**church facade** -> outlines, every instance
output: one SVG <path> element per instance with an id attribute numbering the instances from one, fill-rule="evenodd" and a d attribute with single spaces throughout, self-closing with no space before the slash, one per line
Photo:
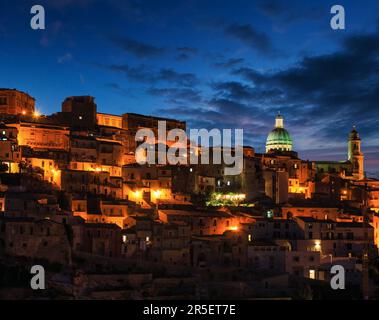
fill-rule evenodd
<path id="1" fill-rule="evenodd" d="M 361 139 L 358 132 L 354 126 L 348 137 L 348 159 L 344 161 L 315 161 L 317 170 L 319 173 L 340 174 L 342 178 L 353 180 L 362 180 L 365 178 L 364 167 L 364 155 L 361 149 Z"/>
<path id="2" fill-rule="evenodd" d="M 348 155 L 347 160 L 339 161 L 314 161 L 317 173 L 340 174 L 342 178 L 353 180 L 362 180 L 365 178 L 364 169 L 364 155 L 361 150 L 361 139 L 355 125 L 348 138 Z M 284 119 L 282 115 L 278 114 L 275 120 L 275 127 L 269 134 L 266 141 L 266 154 L 286 154 L 294 156 L 297 156 L 297 153 L 293 151 L 293 141 L 288 131 L 284 127 Z"/>

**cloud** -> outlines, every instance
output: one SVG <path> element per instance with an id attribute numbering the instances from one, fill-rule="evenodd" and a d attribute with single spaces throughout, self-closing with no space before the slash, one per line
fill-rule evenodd
<path id="1" fill-rule="evenodd" d="M 289 1 L 285 2 L 278 0 L 261 0 L 257 2 L 257 9 L 265 16 L 271 19 L 276 27 L 273 28 L 280 31 L 292 24 L 303 21 L 309 22 L 312 21 L 322 21 L 325 17 L 325 11 L 323 7 L 319 5 L 311 6 L 292 5 Z"/>
<path id="2" fill-rule="evenodd" d="M 118 72 L 123 74 L 131 80 L 136 81 L 143 83 L 153 84 L 158 82 L 162 82 L 171 83 L 182 86 L 192 86 L 197 84 L 198 80 L 195 74 L 191 73 L 185 73 L 179 72 L 171 68 L 163 68 L 157 69 L 146 65 L 142 65 L 135 67 L 131 67 L 125 64 L 123 65 L 117 65 L 101 66 L 114 72 Z"/>
<path id="3" fill-rule="evenodd" d="M 109 82 L 105 84 L 105 87 L 111 89 L 113 91 L 126 96 L 130 97 L 131 93 L 130 91 L 125 89 L 118 84 L 113 82 Z"/>
<path id="4" fill-rule="evenodd" d="M 232 74 L 237 75 L 250 82 L 256 91 L 270 90 L 274 93 L 271 98 L 272 107 L 278 108 L 293 115 L 292 124 L 306 130 L 309 141 L 314 141 L 319 144 L 345 141 L 347 133 L 353 124 L 357 124 L 364 137 L 369 141 L 374 138 L 379 124 L 379 111 L 378 107 L 379 91 L 379 33 L 362 35 L 355 35 L 346 38 L 342 44 L 341 49 L 331 54 L 308 57 L 304 57 L 296 65 L 283 70 L 266 73 L 259 72 L 253 69 L 245 67 L 234 70 Z M 243 97 L 244 91 L 239 95 Z"/>
<path id="5" fill-rule="evenodd" d="M 203 98 L 202 106 L 184 105 L 168 107 L 168 112 L 185 118 L 190 125 L 202 125 L 208 128 L 216 127 L 243 128 L 246 141 L 262 152 L 268 132 L 273 128 L 275 114 L 279 111 L 285 116 L 285 124 L 294 139 L 295 148 L 304 158 L 329 159 L 341 160 L 346 159 L 347 137 L 353 125 L 357 126 L 363 140 L 363 152 L 367 151 L 367 165 L 372 166 L 377 162 L 375 153 L 369 152 L 370 148 L 377 148 L 379 141 L 378 131 L 379 123 L 379 32 L 369 34 L 351 35 L 344 38 L 339 48 L 333 53 L 314 56 L 304 56 L 291 66 L 279 70 L 259 71 L 240 63 L 231 68 L 230 73 L 234 80 L 213 82 L 209 84 L 210 93 L 207 99 Z"/>
<path id="6" fill-rule="evenodd" d="M 177 50 L 178 53 L 176 57 L 176 60 L 181 61 L 187 60 L 191 58 L 192 57 L 197 54 L 198 50 L 196 48 L 188 47 L 181 47 L 177 48 Z"/>
<path id="7" fill-rule="evenodd" d="M 260 11 L 268 16 L 275 17 L 282 15 L 285 11 L 286 13 L 287 9 L 285 5 L 279 1 L 266 0 L 264 1 L 258 1 L 257 3 L 257 7 Z"/>
<path id="8" fill-rule="evenodd" d="M 193 88 L 150 88 L 147 92 L 151 95 L 165 98 L 167 102 L 178 104 L 185 102 L 199 103 L 203 100 L 202 99 L 200 91 L 192 89 Z"/>
<path id="9" fill-rule="evenodd" d="M 227 69 L 231 68 L 236 67 L 239 65 L 244 63 L 246 61 L 242 58 L 229 58 L 229 59 L 219 62 L 217 62 L 213 63 L 213 66 L 218 68 Z"/>
<path id="10" fill-rule="evenodd" d="M 165 48 L 159 47 L 132 39 L 128 37 L 123 37 L 115 36 L 110 39 L 115 45 L 123 50 L 128 53 L 136 56 L 140 58 L 145 58 L 162 55 L 166 50 Z"/>
<path id="11" fill-rule="evenodd" d="M 230 36 L 242 42 L 255 51 L 261 54 L 268 54 L 272 55 L 277 51 L 274 49 L 270 39 L 265 33 L 258 30 L 253 27 L 249 24 L 240 24 L 234 23 L 226 26 L 224 30 L 225 34 Z"/>

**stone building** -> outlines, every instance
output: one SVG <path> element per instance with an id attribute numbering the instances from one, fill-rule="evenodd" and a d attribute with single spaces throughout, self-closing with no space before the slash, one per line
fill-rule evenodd
<path id="1" fill-rule="evenodd" d="M 99 223 L 86 223 L 82 224 L 79 224 L 72 226 L 73 232 L 73 247 L 75 251 L 90 253 L 90 254 L 108 257 L 119 257 L 121 254 L 121 228 L 115 224 Z"/>
<path id="2" fill-rule="evenodd" d="M 15 115 L 33 115 L 35 111 L 35 99 L 30 96 L 26 93 L 15 89 L 4 89 L 0 88 L 0 114 Z"/>
<path id="3" fill-rule="evenodd" d="M 4 230 L 3 240 L 4 252 L 9 255 L 27 257 L 37 259 L 45 259 L 51 262 L 57 262 L 66 265 L 70 264 L 71 260 L 71 247 L 65 225 L 48 219 L 44 219 L 40 220 L 26 217 L 20 217 L 18 218 L 0 218 L 0 229 Z"/>

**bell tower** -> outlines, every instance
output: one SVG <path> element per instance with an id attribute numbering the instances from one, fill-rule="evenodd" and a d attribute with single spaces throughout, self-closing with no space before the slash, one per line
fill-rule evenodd
<path id="1" fill-rule="evenodd" d="M 284 128 L 284 120 L 283 116 L 280 115 L 280 111 L 276 117 L 275 122 L 275 128 Z"/>
<path id="2" fill-rule="evenodd" d="M 362 152 L 361 151 L 361 139 L 357 130 L 355 126 L 354 126 L 352 131 L 351 131 L 349 135 L 348 146 L 348 160 L 351 162 L 353 170 L 353 175 L 357 180 L 361 180 L 364 179 L 364 156 Z"/>

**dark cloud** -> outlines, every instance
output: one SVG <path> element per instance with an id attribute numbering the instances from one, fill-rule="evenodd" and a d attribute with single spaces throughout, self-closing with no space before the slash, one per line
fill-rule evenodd
<path id="1" fill-rule="evenodd" d="M 244 63 L 246 61 L 242 58 L 232 58 L 219 62 L 213 63 L 213 66 L 219 68 L 227 69 L 236 67 L 239 65 Z"/>
<path id="2" fill-rule="evenodd" d="M 113 82 L 110 82 L 105 84 L 105 87 L 116 93 L 125 96 L 130 97 L 134 94 L 129 90 L 124 88 L 118 84 Z"/>
<path id="3" fill-rule="evenodd" d="M 217 127 L 244 128 L 246 141 L 262 152 L 266 136 L 273 126 L 275 114 L 279 111 L 285 116 L 286 126 L 293 136 L 296 148 L 304 157 L 312 159 L 330 159 L 326 150 L 333 150 L 331 159 L 346 159 L 346 146 L 347 136 L 353 124 L 357 126 L 363 140 L 364 151 L 369 151 L 370 146 L 379 145 L 378 129 L 379 125 L 379 33 L 346 36 L 336 53 L 303 57 L 295 64 L 284 69 L 267 72 L 258 71 L 248 66 L 236 66 L 229 72 L 237 80 L 214 82 L 210 83 L 210 96 L 201 107 L 171 108 L 167 112 L 186 118 L 190 125 L 203 125 L 207 128 Z M 367 152 L 367 164 L 374 165 L 376 154 Z"/>
<path id="4" fill-rule="evenodd" d="M 167 102 L 178 104 L 184 101 L 188 102 L 199 103 L 202 101 L 201 92 L 197 90 L 195 90 L 191 88 L 150 88 L 147 92 L 152 95 L 165 98 Z"/>
<path id="5" fill-rule="evenodd" d="M 235 23 L 227 26 L 224 30 L 226 34 L 237 39 L 245 44 L 255 51 L 262 54 L 270 54 L 277 53 L 273 46 L 271 41 L 267 34 L 256 29 L 249 24 L 239 24 Z"/>
<path id="6" fill-rule="evenodd" d="M 375 134 L 376 129 L 379 124 L 379 110 L 376 105 L 379 98 L 379 33 L 352 36 L 345 39 L 340 50 L 332 54 L 309 57 L 305 57 L 296 65 L 287 69 L 268 73 L 262 73 L 250 68 L 240 68 L 233 71 L 233 75 L 240 75 L 243 79 L 248 80 L 256 91 L 273 90 L 277 93 L 272 95 L 272 107 L 279 107 L 294 116 L 292 123 L 300 126 L 309 125 L 313 129 L 307 132 L 310 136 L 342 141 L 346 139 L 346 133 L 353 124 L 357 124 L 366 138 L 372 138 Z M 239 93 L 244 99 L 250 91 L 246 91 L 246 86 L 240 87 L 235 85 L 229 88 L 231 93 Z"/>
<path id="7" fill-rule="evenodd" d="M 149 44 L 148 44 L 126 37 L 112 36 L 111 40 L 114 44 L 128 53 L 136 56 L 140 58 L 144 58 L 156 56 L 163 54 L 166 50 L 165 48 L 159 47 Z"/>
<path id="8" fill-rule="evenodd" d="M 135 67 L 131 67 L 125 64 L 123 65 L 117 65 L 101 66 L 114 72 L 119 72 L 124 74 L 129 80 L 145 83 L 151 84 L 159 82 L 164 82 L 171 83 L 182 86 L 192 86 L 197 84 L 198 80 L 195 74 L 191 73 L 182 73 L 169 68 L 156 69 L 152 67 L 143 65 Z"/>
<path id="9" fill-rule="evenodd" d="M 287 8 L 283 3 L 279 1 L 274 1 L 266 0 L 264 1 L 258 1 L 257 3 L 257 7 L 260 11 L 268 16 L 272 16 L 277 17 L 286 12 Z"/>
<path id="10" fill-rule="evenodd" d="M 198 51 L 196 48 L 190 47 L 181 47 L 177 48 L 177 53 L 176 60 L 181 61 L 187 60 L 191 58 L 195 55 L 196 55 Z"/>
<path id="11" fill-rule="evenodd" d="M 292 24 L 302 21 L 321 21 L 325 19 L 329 18 L 328 11 L 324 9 L 323 5 L 305 6 L 296 6 L 287 1 L 286 2 L 279 0 L 262 0 L 257 2 L 257 9 L 264 15 L 272 20 L 274 24 L 281 28 L 285 27 Z"/>

